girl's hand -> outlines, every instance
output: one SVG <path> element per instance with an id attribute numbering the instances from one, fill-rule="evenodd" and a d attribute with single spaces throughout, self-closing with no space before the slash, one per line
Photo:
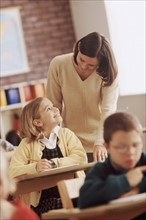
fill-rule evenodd
<path id="1" fill-rule="evenodd" d="M 53 168 L 52 167 L 52 161 L 45 159 L 41 159 L 43 160 L 38 161 L 36 165 L 36 168 L 37 172 L 40 172 L 45 170 Z"/>
<path id="2" fill-rule="evenodd" d="M 146 166 L 139 166 L 141 167 L 137 167 L 133 169 L 128 172 L 127 173 L 126 175 L 129 183 L 132 188 L 135 187 L 139 186 L 138 185 L 142 180 L 144 176 L 144 174 L 143 174 L 146 170 Z"/>
<path id="3" fill-rule="evenodd" d="M 99 145 L 95 145 L 93 149 L 93 157 L 94 161 L 104 161 L 108 156 L 107 151 L 105 147 L 100 145 L 99 147 Z"/>

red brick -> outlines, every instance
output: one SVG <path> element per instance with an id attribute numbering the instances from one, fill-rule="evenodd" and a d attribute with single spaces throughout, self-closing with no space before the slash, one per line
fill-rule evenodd
<path id="1" fill-rule="evenodd" d="M 17 6 L 21 6 L 20 12 L 21 14 L 23 28 L 28 58 L 29 65 L 31 69 L 30 72 L 17 75 L 13 75 L 6 77 L 0 79 L 2 86 L 8 84 L 38 79 L 46 78 L 49 65 L 50 61 L 54 56 L 72 51 L 72 48 L 75 41 L 75 36 L 72 21 L 70 9 L 69 2 L 68 0 L 1 0 L 1 8 Z M 61 38 L 61 44 L 59 43 Z"/>

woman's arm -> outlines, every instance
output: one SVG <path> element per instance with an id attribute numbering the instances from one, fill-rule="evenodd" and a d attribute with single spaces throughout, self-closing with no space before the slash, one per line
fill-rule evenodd
<path id="1" fill-rule="evenodd" d="M 119 95 L 119 87 L 118 78 L 116 78 L 111 86 L 103 87 L 102 86 L 101 97 L 101 115 L 99 123 L 98 132 L 97 137 L 94 144 L 93 153 L 94 160 L 105 160 L 107 156 L 107 154 L 106 150 L 103 145 L 104 142 L 103 137 L 103 125 L 105 118 L 106 118 L 111 114 L 115 112 L 117 108 L 117 103 Z"/>

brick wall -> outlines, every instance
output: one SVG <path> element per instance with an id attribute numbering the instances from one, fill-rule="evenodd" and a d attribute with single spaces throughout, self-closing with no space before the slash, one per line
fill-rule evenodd
<path id="1" fill-rule="evenodd" d="M 70 9 L 69 4 L 69 0 L 1 0 L 1 8 L 20 6 L 20 12 L 21 16 L 27 53 L 29 65 L 31 71 L 29 73 L 13 75 L 14 76 L 2 77 L 0 79 L 2 85 L 38 79 L 47 78 L 47 74 L 49 63 L 54 56 L 57 55 L 70 52 L 72 51 L 72 48 L 75 41 L 75 36 L 72 21 Z"/>

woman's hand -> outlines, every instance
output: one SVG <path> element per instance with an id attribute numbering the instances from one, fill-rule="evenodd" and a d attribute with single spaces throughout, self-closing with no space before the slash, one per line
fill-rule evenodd
<path id="1" fill-rule="evenodd" d="M 94 161 L 104 161 L 108 156 L 107 151 L 105 147 L 100 145 L 95 145 L 93 148 L 93 157 Z"/>

